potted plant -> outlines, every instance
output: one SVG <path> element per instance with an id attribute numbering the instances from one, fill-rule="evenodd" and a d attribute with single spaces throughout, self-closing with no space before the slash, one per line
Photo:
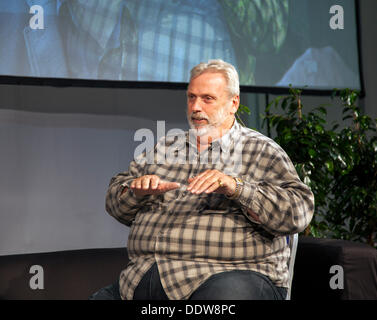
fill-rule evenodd
<path id="1" fill-rule="evenodd" d="M 356 104 L 358 93 L 350 90 L 334 91 L 332 98 L 337 97 L 341 99 L 343 107 L 343 120 L 352 119 L 352 125 L 341 129 L 338 120 L 328 124 L 326 106 L 322 105 L 309 112 L 304 112 L 301 97 L 301 90 L 290 88 L 290 95 L 277 97 L 266 107 L 263 126 L 268 125 L 277 132 L 274 139 L 287 153 L 293 162 L 302 181 L 310 187 L 315 197 L 315 213 L 311 223 L 304 233 L 312 236 L 352 240 L 364 242 L 376 247 L 377 243 L 377 146 L 376 121 L 363 114 Z M 246 108 L 242 106 L 241 112 L 245 112 Z M 280 112 L 273 113 L 273 107 Z"/>

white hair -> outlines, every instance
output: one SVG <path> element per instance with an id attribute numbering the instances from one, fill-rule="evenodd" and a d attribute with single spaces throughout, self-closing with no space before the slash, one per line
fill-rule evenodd
<path id="1" fill-rule="evenodd" d="M 226 62 L 220 59 L 210 60 L 206 63 L 202 62 L 191 69 L 190 74 L 190 81 L 203 73 L 208 72 L 218 72 L 222 74 L 226 78 L 229 94 L 232 96 L 237 96 L 240 94 L 239 81 L 239 77 L 237 72 L 235 68 L 232 64 Z"/>

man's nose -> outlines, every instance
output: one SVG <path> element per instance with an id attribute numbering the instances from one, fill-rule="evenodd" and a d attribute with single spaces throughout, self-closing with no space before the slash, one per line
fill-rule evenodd
<path id="1" fill-rule="evenodd" d="M 202 108 L 199 102 L 199 100 L 195 100 L 192 104 L 191 108 L 192 112 L 196 112 L 200 111 L 198 112 L 202 111 Z"/>

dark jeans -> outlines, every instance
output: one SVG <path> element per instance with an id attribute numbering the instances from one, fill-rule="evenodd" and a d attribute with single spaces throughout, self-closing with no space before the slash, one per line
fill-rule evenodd
<path id="1" fill-rule="evenodd" d="M 189 298 L 189 300 L 281 300 L 285 299 L 287 292 L 287 288 L 276 287 L 269 278 L 257 272 L 244 270 L 236 270 L 216 274 L 212 276 L 197 288 Z M 161 283 L 156 262 L 142 278 L 134 293 L 134 300 L 168 300 Z M 119 292 L 119 284 L 118 283 L 105 287 L 94 294 L 88 299 L 99 300 L 111 300 L 120 299 Z"/>

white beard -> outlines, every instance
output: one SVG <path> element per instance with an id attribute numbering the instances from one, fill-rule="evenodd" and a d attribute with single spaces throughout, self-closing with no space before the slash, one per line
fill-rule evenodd
<path id="1" fill-rule="evenodd" d="M 211 136 L 216 137 L 219 133 L 215 131 L 218 131 L 221 124 L 225 121 L 226 111 L 228 109 L 226 105 L 225 107 L 221 108 L 217 113 L 213 115 L 213 119 L 210 120 L 205 114 L 200 114 L 201 118 L 208 120 L 208 124 L 197 128 L 194 123 L 193 124 L 192 117 L 193 113 L 189 114 L 187 114 L 187 119 L 189 123 L 191 129 L 193 129 L 195 135 L 200 137 L 207 136 Z"/>
<path id="2" fill-rule="evenodd" d="M 190 123 L 190 128 L 191 128 L 193 133 L 197 136 L 201 137 L 209 135 L 215 131 L 215 129 L 217 128 L 210 124 L 208 124 L 199 128 L 197 128 L 193 125 L 195 124 Z"/>

